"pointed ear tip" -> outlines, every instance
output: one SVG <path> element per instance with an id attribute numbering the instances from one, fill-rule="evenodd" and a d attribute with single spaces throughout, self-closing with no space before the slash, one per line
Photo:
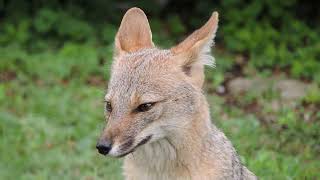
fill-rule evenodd
<path id="1" fill-rule="evenodd" d="M 216 11 L 213 12 L 211 17 L 216 20 L 220 19 L 219 18 L 219 13 Z"/>
<path id="2" fill-rule="evenodd" d="M 140 14 L 144 16 L 145 16 L 145 14 L 143 10 L 137 7 L 133 7 L 129 9 L 128 9 L 126 13 L 125 12 L 126 15 L 135 14 Z"/>

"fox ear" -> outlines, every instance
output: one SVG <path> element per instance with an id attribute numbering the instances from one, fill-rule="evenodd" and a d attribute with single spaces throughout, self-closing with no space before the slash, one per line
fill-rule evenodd
<path id="1" fill-rule="evenodd" d="M 205 25 L 204 25 L 199 29 L 194 32 L 182 42 L 176 46 L 171 48 L 171 52 L 173 53 L 174 57 L 182 68 L 182 69 L 190 78 L 193 83 L 199 87 L 202 87 L 204 80 L 204 65 L 214 66 L 214 60 L 210 53 L 213 42 L 218 25 L 218 13 L 214 12 L 210 18 Z"/>
<path id="2" fill-rule="evenodd" d="M 150 48 L 154 46 L 152 40 L 152 35 L 148 20 L 144 12 L 140 9 L 135 7 L 128 10 L 125 14 L 123 18 L 120 26 L 115 38 L 115 54 L 118 55 L 122 53 L 128 53 L 136 51 L 140 49 L 146 48 Z"/>

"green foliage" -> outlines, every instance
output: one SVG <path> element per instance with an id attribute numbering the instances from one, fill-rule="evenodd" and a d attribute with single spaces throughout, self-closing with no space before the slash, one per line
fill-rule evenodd
<path id="1" fill-rule="evenodd" d="M 222 97 L 210 96 L 208 101 L 212 102 L 212 116 L 216 124 L 223 130 L 233 143 L 241 156 L 242 161 L 254 172 L 258 175 L 260 179 L 313 179 L 319 176 L 317 168 L 320 164 L 315 155 L 319 153 L 318 140 L 320 136 L 319 129 L 320 125 L 319 122 L 309 123 L 304 122 L 296 112 L 290 108 L 284 107 L 277 112 L 277 118 L 275 123 L 266 124 L 262 123 L 253 115 L 235 107 L 226 106 Z M 262 100 L 268 97 L 260 98 Z M 303 108 L 301 111 L 305 111 Z"/>
<path id="2" fill-rule="evenodd" d="M 186 31 L 185 27 L 182 23 L 179 17 L 175 15 L 171 16 L 169 16 L 168 23 L 169 27 L 171 31 L 171 35 L 176 36 L 174 35 L 178 36 L 181 36 Z"/>
<path id="3" fill-rule="evenodd" d="M 86 40 L 93 37 L 92 36 L 93 32 L 94 32 L 92 27 L 86 22 L 78 18 L 74 17 L 69 14 L 62 11 L 55 11 L 48 9 L 40 9 L 34 21 L 34 27 L 36 31 L 37 32 L 41 34 L 54 34 L 61 38 L 75 40 Z"/>
<path id="4" fill-rule="evenodd" d="M 308 91 L 306 96 L 304 97 L 304 101 L 308 102 L 306 103 L 320 104 L 320 90 L 319 86 L 315 85 L 313 85 Z"/>
<path id="5" fill-rule="evenodd" d="M 55 24 L 59 21 L 59 13 L 53 11 L 49 9 L 43 9 L 39 11 L 37 16 L 36 17 L 35 21 L 34 19 L 34 24 L 35 30 L 41 33 L 45 33 L 49 32 L 55 28 Z"/>
<path id="6" fill-rule="evenodd" d="M 113 43 L 117 30 L 117 26 L 116 28 L 115 26 L 111 24 L 108 24 L 104 26 L 101 33 L 101 37 L 104 43 L 108 44 Z"/>
<path id="7" fill-rule="evenodd" d="M 40 80 L 45 83 L 55 83 L 75 77 L 80 81 L 86 81 L 91 75 L 98 75 L 108 79 L 109 73 L 109 68 L 111 63 L 112 47 L 107 46 L 96 48 L 91 44 L 77 44 L 70 42 L 65 44 L 59 50 L 53 52 L 49 51 L 33 54 L 19 48 L 13 47 L 8 47 L 0 50 L 1 56 L 0 71 L 5 72 L 13 72 L 20 77 L 31 78 L 34 80 Z"/>
<path id="8" fill-rule="evenodd" d="M 29 31 L 31 24 L 29 20 L 25 19 L 22 19 L 16 24 L 8 22 L 3 23 L 2 27 L 0 30 L 1 35 L 0 36 L 0 44 L 6 44 L 10 43 L 25 44 L 31 37 L 31 35 Z"/>
<path id="9" fill-rule="evenodd" d="M 35 86 L 32 84 L 23 85 L 17 82 L 5 83 L 5 91 L 12 94 L 4 101 L 0 101 L 1 108 L 0 115 L 0 146 L 1 150 L 0 155 L 0 175 L 1 179 L 77 179 L 81 178 L 106 179 L 119 179 L 121 176 L 120 161 L 113 159 L 107 160 L 96 153 L 95 148 L 95 142 L 103 126 L 103 116 L 98 107 L 102 107 L 103 88 L 94 87 L 74 82 L 67 85 L 58 84 L 46 86 Z"/>
<path id="10" fill-rule="evenodd" d="M 244 2 L 232 0 L 214 2 L 206 1 L 185 3 L 170 1 L 166 3 L 143 1 L 136 3 L 125 1 L 126 7 L 139 6 L 145 9 L 147 14 L 151 16 L 151 26 L 154 32 L 154 40 L 164 46 L 172 45 L 174 41 L 181 40 L 182 35 L 199 27 L 214 9 L 220 12 L 221 25 L 217 35 L 218 44 L 223 45 L 226 51 L 237 55 L 241 54 L 248 57 L 250 66 L 265 71 L 269 71 L 275 68 L 279 68 L 288 72 L 295 78 L 302 78 L 314 80 L 320 84 L 320 78 L 316 74 L 320 74 L 320 28 L 315 25 L 318 20 L 319 14 L 315 7 L 320 4 L 293 0 L 282 1 L 270 0 L 255 1 L 251 0 Z M 126 8 L 120 8 L 123 4 L 112 1 L 105 2 L 100 0 L 95 0 L 88 3 L 75 3 L 69 0 L 65 2 L 54 1 L 44 4 L 38 0 L 30 4 L 20 3 L 17 7 L 15 1 L 4 3 L 3 10 L 6 15 L 0 29 L 0 44 L 5 45 L 14 43 L 25 46 L 32 50 L 44 50 L 47 46 L 54 47 L 61 47 L 64 41 L 89 42 L 107 45 L 111 44 L 122 16 Z M 170 35 L 170 39 L 166 38 Z"/>
<path id="11" fill-rule="evenodd" d="M 270 68 L 277 67 L 284 68 L 289 67 L 293 76 L 298 77 L 303 77 L 311 79 L 317 79 L 316 74 L 320 73 L 319 59 L 320 55 L 319 37 L 320 29 L 312 27 L 303 20 L 298 18 L 294 11 L 302 6 L 294 0 L 286 1 L 271 1 L 267 0 L 259 1 L 250 1 L 246 3 L 230 0 L 222 1 L 221 7 L 223 10 L 223 16 L 228 23 L 223 26 L 221 31 L 223 32 L 227 49 L 239 53 L 245 53 L 250 55 L 250 63 L 259 68 Z M 315 18 L 306 16 L 311 19 Z"/>

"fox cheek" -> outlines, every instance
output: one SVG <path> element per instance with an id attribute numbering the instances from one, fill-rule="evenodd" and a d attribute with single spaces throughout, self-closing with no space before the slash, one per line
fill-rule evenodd
<path id="1" fill-rule="evenodd" d="M 156 121 L 160 119 L 164 112 L 163 111 L 163 106 L 159 106 L 161 107 L 157 107 L 157 109 L 155 110 L 145 119 L 146 123 L 150 123 L 154 121 Z"/>

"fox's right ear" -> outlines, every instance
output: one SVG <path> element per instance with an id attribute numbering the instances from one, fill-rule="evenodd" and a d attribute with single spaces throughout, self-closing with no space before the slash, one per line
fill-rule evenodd
<path id="1" fill-rule="evenodd" d="M 211 46 L 217 30 L 218 24 L 218 13 L 214 11 L 209 20 L 199 29 L 194 32 L 183 41 L 176 46 L 172 47 L 171 50 L 177 63 L 182 67 L 182 69 L 189 78 L 193 84 L 199 87 L 202 87 L 204 80 L 204 65 L 214 66 L 213 58 L 211 55 Z"/>
<path id="2" fill-rule="evenodd" d="M 146 48 L 150 48 L 154 47 L 154 45 L 152 41 L 152 35 L 148 20 L 144 12 L 140 9 L 135 7 L 128 10 L 125 14 L 123 18 L 120 26 L 115 38 L 115 54 L 116 56 L 120 55 L 124 53 L 128 53 L 136 51 L 140 49 Z"/>

